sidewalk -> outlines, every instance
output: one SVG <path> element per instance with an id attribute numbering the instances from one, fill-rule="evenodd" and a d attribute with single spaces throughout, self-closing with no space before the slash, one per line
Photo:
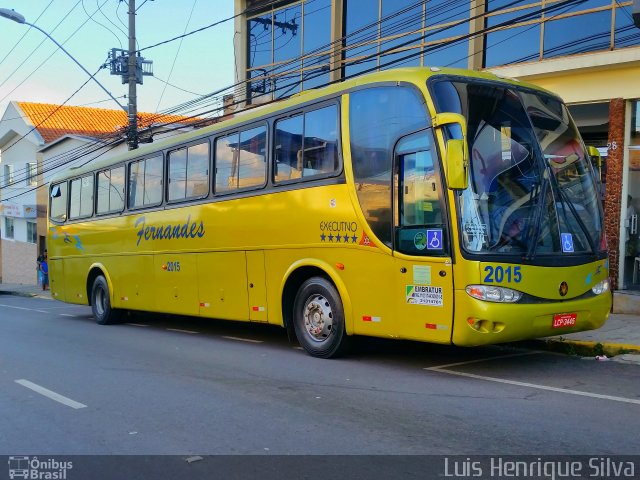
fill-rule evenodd
<path id="1" fill-rule="evenodd" d="M 0 295 L 14 295 L 23 296 L 44 298 L 51 299 L 50 290 L 43 291 L 41 287 L 37 285 L 33 285 L 11 284 L 0 283 Z"/>
<path id="2" fill-rule="evenodd" d="M 535 348 L 541 347 L 562 352 L 587 356 L 593 356 L 597 354 L 603 354 L 610 356 L 628 353 L 635 353 L 640 354 L 640 316 L 625 314 L 612 314 L 604 326 L 597 330 L 574 333 L 541 339 L 530 342 Z M 44 291 L 36 285 L 28 285 L 6 284 L 0 283 L 0 295 L 7 294 L 51 299 L 49 290 Z"/>

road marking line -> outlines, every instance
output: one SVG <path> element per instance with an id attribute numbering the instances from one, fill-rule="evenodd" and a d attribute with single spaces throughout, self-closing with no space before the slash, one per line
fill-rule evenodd
<path id="1" fill-rule="evenodd" d="M 147 327 L 150 325 L 144 324 L 130 323 L 126 323 L 126 325 L 134 326 L 139 327 Z"/>
<path id="2" fill-rule="evenodd" d="M 183 333 L 193 334 L 197 334 L 200 332 L 194 331 L 180 329 L 168 328 L 165 330 L 171 331 Z"/>
<path id="3" fill-rule="evenodd" d="M 59 316 L 71 317 L 76 318 L 77 316 L 78 315 L 66 314 L 62 313 L 64 314 L 59 314 Z"/>
<path id="4" fill-rule="evenodd" d="M 503 379 L 449 370 L 445 370 L 440 367 L 424 368 L 427 370 L 471 378 L 512 385 L 543 390 L 588 397 L 634 404 L 640 404 L 640 399 L 634 399 L 600 394 L 562 388 L 529 383 Z"/>
<path id="5" fill-rule="evenodd" d="M 424 369 L 435 370 L 451 367 L 471 364 L 478 363 L 505 358 L 510 358 L 515 357 L 532 355 L 539 354 L 545 352 L 533 351 L 528 351 L 530 352 L 525 352 L 510 354 L 499 356 L 488 357 L 484 358 L 461 362 L 452 363 L 433 367 L 428 367 Z"/>
<path id="6" fill-rule="evenodd" d="M 50 313 L 50 312 L 42 310 L 36 310 L 38 309 L 34 310 L 33 311 L 41 313 L 46 313 L 44 314 Z"/>
<path id="7" fill-rule="evenodd" d="M 23 307 L 11 306 L 13 305 L 0 304 L 0 306 L 8 308 L 11 308 L 21 310 L 30 311 L 33 309 Z"/>
<path id="8" fill-rule="evenodd" d="M 229 336 L 222 336 L 222 338 L 233 340 L 246 342 L 251 343 L 263 343 L 263 341 L 259 340 L 249 339 L 237 337 Z"/>
<path id="9" fill-rule="evenodd" d="M 18 379 L 20 380 L 15 380 L 15 382 L 33 391 L 49 398 L 72 408 L 77 409 L 85 408 L 88 406 L 81 403 L 75 401 L 69 398 L 47 389 L 34 383 L 24 379 Z"/>

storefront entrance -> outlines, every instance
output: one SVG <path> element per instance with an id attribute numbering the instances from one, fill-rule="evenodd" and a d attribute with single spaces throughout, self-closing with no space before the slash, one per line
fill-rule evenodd
<path id="1" fill-rule="evenodd" d="M 621 221 L 624 227 L 621 245 L 622 251 L 620 257 L 625 259 L 621 263 L 623 286 L 624 290 L 640 291 L 640 230 L 638 221 L 640 210 L 640 101 L 634 101 L 631 105 L 630 138 L 628 149 L 628 169 L 626 183 L 626 198 L 622 199 Z"/>

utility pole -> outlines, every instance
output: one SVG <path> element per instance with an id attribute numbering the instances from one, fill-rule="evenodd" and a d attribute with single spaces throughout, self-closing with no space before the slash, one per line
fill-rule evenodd
<path id="1" fill-rule="evenodd" d="M 128 15 L 129 32 L 128 55 L 128 85 L 129 89 L 128 98 L 128 118 L 129 122 L 128 129 L 128 149 L 133 150 L 138 148 L 137 122 L 137 95 L 136 91 L 137 75 L 136 45 L 135 28 L 135 0 L 129 0 L 128 4 L 129 8 Z"/>

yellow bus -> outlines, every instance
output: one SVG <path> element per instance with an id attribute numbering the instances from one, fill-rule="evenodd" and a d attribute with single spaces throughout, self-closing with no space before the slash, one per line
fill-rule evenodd
<path id="1" fill-rule="evenodd" d="M 606 321 L 612 303 L 603 217 L 590 158 L 564 103 L 555 95 L 537 87 L 483 73 L 452 69 L 408 68 L 375 73 L 247 111 L 213 125 L 123 154 L 66 171 L 51 180 L 48 243 L 52 297 L 65 302 L 91 305 L 98 324 L 117 323 L 124 311 L 142 311 L 276 324 L 288 329 L 310 355 L 326 358 L 344 353 L 354 335 L 472 346 L 520 340 L 598 328 Z"/>

